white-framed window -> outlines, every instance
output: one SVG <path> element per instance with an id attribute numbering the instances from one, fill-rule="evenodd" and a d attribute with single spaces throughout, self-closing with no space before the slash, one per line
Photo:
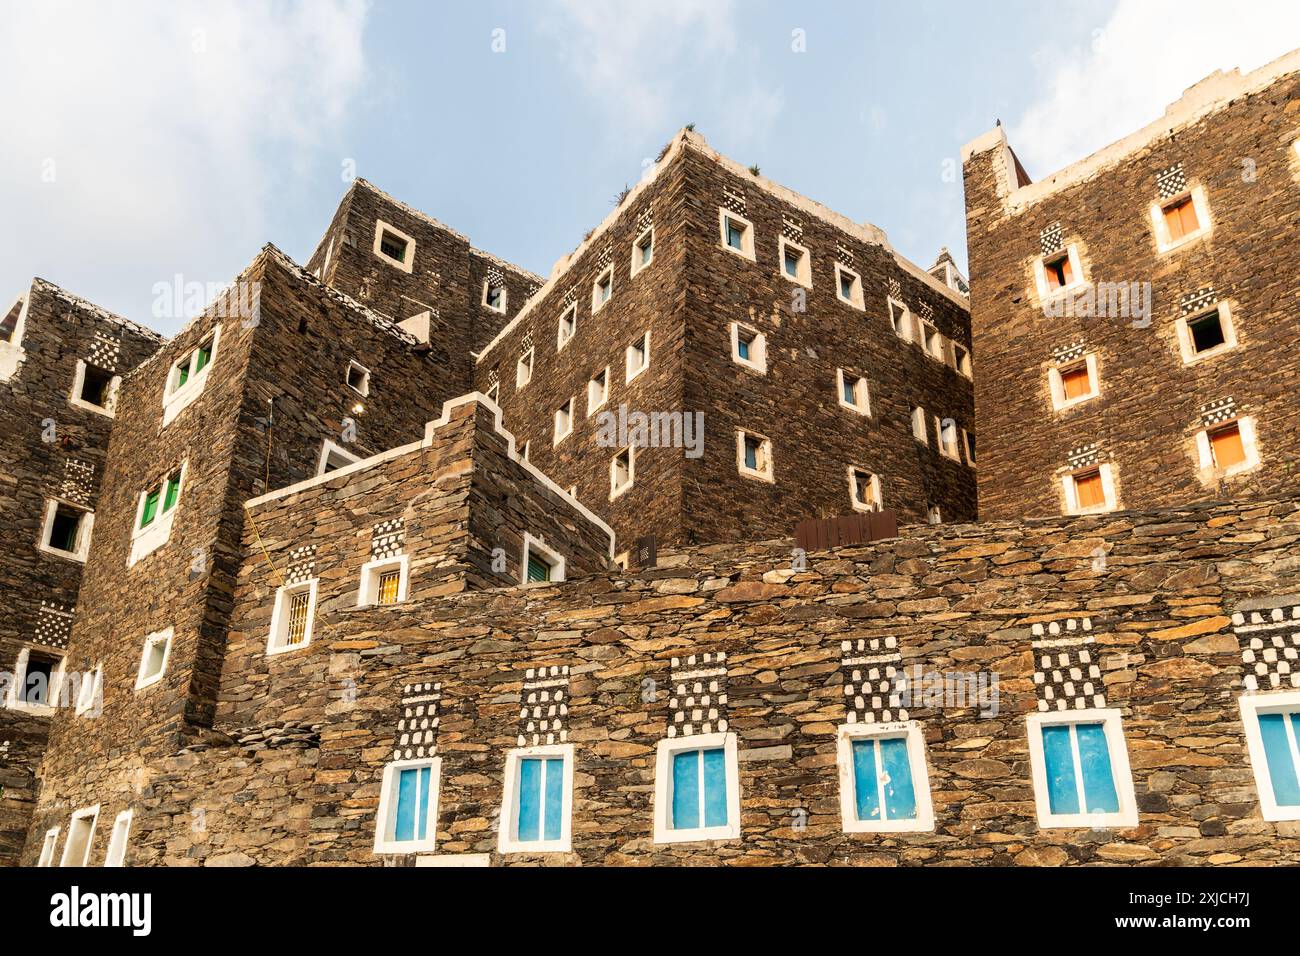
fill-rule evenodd
<path id="1" fill-rule="evenodd" d="M 767 438 L 741 429 L 736 429 L 736 442 L 737 464 L 739 473 L 743 476 L 769 482 L 774 482 L 774 472 L 771 441 Z"/>
<path id="2" fill-rule="evenodd" d="M 910 721 L 885 724 L 846 724 L 839 727 L 837 747 L 842 825 L 844 832 L 928 832 L 935 829 L 922 729 L 918 723 Z"/>
<path id="3" fill-rule="evenodd" d="M 125 859 L 133 811 L 129 809 L 120 812 L 115 818 L 106 853 L 104 867 L 116 868 L 125 866 Z"/>
<path id="4" fill-rule="evenodd" d="M 633 486 L 635 478 L 635 446 L 630 445 L 614 455 L 610 464 L 610 496 L 611 501 L 623 494 Z"/>
<path id="5" fill-rule="evenodd" d="M 516 389 L 520 389 L 529 384 L 532 378 L 535 352 L 534 348 L 529 348 L 521 352 L 516 367 Z"/>
<path id="6" fill-rule="evenodd" d="M 610 367 L 607 366 L 600 370 L 589 380 L 587 390 L 587 416 L 592 415 L 607 402 L 609 395 Z"/>
<path id="7" fill-rule="evenodd" d="M 401 854 L 433 851 L 436 847 L 441 758 L 433 758 L 393 761 L 385 766 L 376 823 L 374 850 L 375 854 Z"/>
<path id="8" fill-rule="evenodd" d="M 554 416 L 553 445 L 557 444 L 572 433 L 574 414 L 574 400 L 572 397 L 567 400 L 555 411 Z"/>
<path id="9" fill-rule="evenodd" d="M 651 226 L 641 232 L 633 242 L 631 256 L 630 276 L 634 276 L 653 262 L 654 254 L 654 227 Z"/>
<path id="10" fill-rule="evenodd" d="M 359 363 L 352 359 L 349 363 L 345 379 L 346 385 L 352 390 L 362 396 L 368 396 L 370 384 L 370 371 Z"/>
<path id="11" fill-rule="evenodd" d="M 868 512 L 881 510 L 882 502 L 880 481 L 878 476 L 866 469 L 856 466 L 849 466 L 848 471 L 851 502 L 854 510 Z"/>
<path id="12" fill-rule="evenodd" d="M 720 239 L 723 248 L 744 258 L 755 261 L 753 226 L 748 219 L 726 208 L 720 208 L 719 213 Z"/>
<path id="13" fill-rule="evenodd" d="M 613 566 L 618 569 L 625 572 L 629 570 L 630 566 L 630 552 L 624 551 L 614 557 L 612 561 Z"/>
<path id="14" fill-rule="evenodd" d="M 391 265 L 407 273 L 412 273 L 416 242 L 411 236 L 382 220 L 377 220 L 373 248 L 374 255 Z"/>
<path id="15" fill-rule="evenodd" d="M 887 307 L 892 329 L 896 335 L 904 341 L 912 341 L 913 320 L 910 311 L 904 303 L 889 296 L 887 300 Z"/>
<path id="16" fill-rule="evenodd" d="M 971 355 L 968 349 L 954 342 L 953 344 L 954 362 L 956 370 L 962 375 L 969 379 L 973 378 Z"/>
<path id="17" fill-rule="evenodd" d="M 504 790 L 498 842 L 499 853 L 526 853 L 569 852 L 571 848 L 571 825 L 573 794 L 574 744 L 559 744 L 514 749 L 508 752 L 504 775 Z"/>
<path id="18" fill-rule="evenodd" d="M 575 302 L 566 308 L 559 317 L 557 329 L 557 352 L 563 349 L 573 338 L 576 333 L 577 313 L 577 303 Z"/>
<path id="19" fill-rule="evenodd" d="M 790 281 L 795 282 L 808 288 L 812 287 L 811 261 L 808 249 L 782 235 L 779 239 L 779 258 L 781 274 Z"/>
<path id="20" fill-rule="evenodd" d="M 187 353 L 182 359 L 173 363 L 169 371 L 163 397 L 163 427 L 167 426 L 172 421 L 202 393 L 211 368 L 217 358 L 222 326 L 218 324 L 214 326 L 211 334 L 203 339 L 198 346 Z"/>
<path id="21" fill-rule="evenodd" d="M 927 506 L 927 523 L 933 525 L 937 525 L 942 523 L 942 511 L 939 505 L 931 504 Z"/>
<path id="22" fill-rule="evenodd" d="M 499 380 L 494 380 L 484 394 L 492 403 L 499 406 L 500 400 L 500 384 Z"/>
<path id="23" fill-rule="evenodd" d="M 69 397 L 69 403 L 75 407 L 112 417 L 114 413 L 121 378 L 109 371 L 87 363 L 78 358 L 74 375 L 73 385 Z"/>
<path id="24" fill-rule="evenodd" d="M 1109 512 L 1117 509 L 1117 500 L 1112 466 L 1109 462 L 1073 471 L 1061 477 L 1066 503 L 1066 515 L 1077 515 Z"/>
<path id="25" fill-rule="evenodd" d="M 28 710 L 43 714 L 51 713 L 58 704 L 66 668 L 66 658 L 53 650 L 25 647 L 19 651 L 15 662 L 13 682 L 9 688 L 6 704 L 8 708 Z"/>
<path id="26" fill-rule="evenodd" d="M 625 383 L 629 383 L 647 369 L 650 363 L 650 333 L 647 329 L 636 341 L 626 347 L 625 360 Z"/>
<path id="27" fill-rule="evenodd" d="M 508 293 L 505 284 L 488 278 L 483 281 L 481 304 L 490 310 L 500 314 L 505 314 L 507 310 L 507 299 Z"/>
<path id="28" fill-rule="evenodd" d="M 736 839 L 740 837 L 740 796 L 736 734 L 727 732 L 668 738 L 660 741 L 657 747 L 656 762 L 653 839 L 654 843 L 670 843 Z"/>
<path id="29" fill-rule="evenodd" d="M 966 458 L 966 463 L 972 468 L 976 467 L 976 443 L 974 434 L 963 428 L 961 431 Z"/>
<path id="30" fill-rule="evenodd" d="M 132 566 L 144 557 L 156 550 L 169 540 L 187 469 L 187 462 L 171 471 L 158 481 L 141 492 L 138 498 L 136 517 L 132 534 L 132 545 L 128 560 L 128 567 Z"/>
<path id="31" fill-rule="evenodd" d="M 593 283 L 591 308 L 592 314 L 600 310 L 612 297 L 614 285 L 614 271 L 612 263 L 601 271 Z"/>
<path id="32" fill-rule="evenodd" d="M 99 812 L 99 805 L 81 809 L 73 813 L 69 827 L 68 835 L 60 862 L 60 867 L 83 867 L 87 865 L 93 841 L 93 836 Z"/>
<path id="33" fill-rule="evenodd" d="M 1221 354 L 1235 347 L 1237 343 L 1230 305 L 1226 302 L 1220 302 L 1211 308 L 1177 320 L 1176 326 L 1181 356 L 1185 364 L 1192 364 Z"/>
<path id="34" fill-rule="evenodd" d="M 38 867 L 52 867 L 61 827 L 56 826 L 47 830 L 43 838 L 41 849 L 37 864 Z"/>
<path id="35" fill-rule="evenodd" d="M 361 460 L 360 457 L 348 451 L 330 439 L 323 439 L 321 450 L 318 460 L 317 476 L 340 469 Z"/>
<path id="36" fill-rule="evenodd" d="M 739 322 L 730 322 L 731 359 L 735 363 L 763 374 L 767 372 L 766 358 L 766 335 L 757 329 Z"/>
<path id="37" fill-rule="evenodd" d="M 1054 410 L 1059 411 L 1070 408 L 1099 396 L 1099 384 L 1098 357 L 1094 352 L 1079 359 L 1057 367 L 1048 368 L 1049 387 Z"/>
<path id="38" fill-rule="evenodd" d="M 863 415 L 871 415 L 869 390 L 866 378 L 838 367 L 836 375 L 836 388 L 839 405 Z"/>
<path id="39" fill-rule="evenodd" d="M 1026 717 L 1037 818 L 1040 828 L 1084 827 L 1103 828 L 1138 826 L 1138 815 L 1120 711 L 1116 709 L 1084 709 L 1032 714 Z"/>
<path id="40" fill-rule="evenodd" d="M 1276 822 L 1300 819 L 1300 691 L 1242 695 L 1239 702 L 1250 760 L 1260 800 L 1263 820 Z"/>
<path id="41" fill-rule="evenodd" d="M 94 513 L 61 500 L 51 498 L 46 501 L 40 536 L 37 543 L 40 551 L 64 558 L 84 563 L 88 554 L 93 527 Z"/>
<path id="42" fill-rule="evenodd" d="M 29 290 L 14 301 L 7 311 L 0 313 L 0 381 L 6 381 L 14 377 L 26 354 L 21 346 L 24 336 L 30 294 Z"/>
<path id="43" fill-rule="evenodd" d="M 1209 234 L 1213 230 L 1205 189 L 1198 185 L 1176 196 L 1151 204 L 1150 213 L 1158 252 L 1162 254 L 1173 251 Z"/>
<path id="44" fill-rule="evenodd" d="M 939 451 L 942 455 L 955 461 L 960 461 L 961 457 L 958 426 L 954 420 L 950 418 L 941 419 L 937 414 L 934 418 L 934 423 Z"/>
<path id="45" fill-rule="evenodd" d="M 160 682 L 165 675 L 170 653 L 174 630 L 170 627 L 163 630 L 151 633 L 144 638 L 141 659 L 138 669 L 135 690 L 139 691 Z"/>
<path id="46" fill-rule="evenodd" d="M 923 351 L 932 358 L 941 362 L 945 362 L 945 341 L 943 336 L 933 324 L 922 322 L 923 338 Z"/>
<path id="47" fill-rule="evenodd" d="M 1231 477 L 1251 471 L 1259 467 L 1260 463 L 1254 418 L 1243 416 L 1232 420 L 1218 423 L 1198 432 L 1196 438 L 1200 471 L 1203 483 L 1212 484 L 1223 478 Z"/>
<path id="48" fill-rule="evenodd" d="M 1033 265 L 1036 287 L 1040 301 L 1045 301 L 1059 295 L 1063 295 L 1083 285 L 1085 281 L 1081 263 L 1076 246 L 1071 244 L 1066 249 L 1035 259 Z"/>
<path id="49" fill-rule="evenodd" d="M 407 601 L 409 584 L 409 555 L 401 554 L 366 562 L 361 568 L 358 595 L 358 606 L 387 606 Z"/>
<path id="50" fill-rule="evenodd" d="M 274 608 L 268 637 L 267 654 L 272 655 L 303 649 L 310 644 L 313 629 L 318 587 L 318 578 L 284 585 L 276 589 Z"/>
<path id="51" fill-rule="evenodd" d="M 542 539 L 526 532 L 523 537 L 523 544 L 520 563 L 520 584 L 525 585 L 559 582 L 565 580 L 566 562 L 564 557 L 546 545 Z"/>
<path id="52" fill-rule="evenodd" d="M 75 712 L 77 716 L 83 716 L 88 714 L 95 716 L 102 712 L 103 680 L 103 666 L 99 663 L 91 673 L 80 673 L 80 683 L 77 689 L 77 698 L 75 706 Z"/>
<path id="53" fill-rule="evenodd" d="M 925 410 L 920 407 L 913 407 L 911 414 L 911 428 L 914 439 L 921 444 L 928 446 L 928 436 L 926 416 Z"/>
<path id="54" fill-rule="evenodd" d="M 854 271 L 849 269 L 841 263 L 835 262 L 835 286 L 837 298 L 841 301 L 859 310 L 865 310 L 861 277 Z"/>

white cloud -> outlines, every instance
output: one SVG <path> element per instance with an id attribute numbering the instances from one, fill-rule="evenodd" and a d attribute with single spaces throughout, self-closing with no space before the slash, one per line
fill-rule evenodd
<path id="1" fill-rule="evenodd" d="M 149 302 L 152 283 L 180 271 L 202 282 L 230 280 L 264 243 L 268 208 L 295 170 L 339 125 L 365 73 L 362 42 L 367 0 L 315 0 L 292 5 L 260 0 L 211 3 L 194 0 L 119 3 L 16 0 L 0 9 L 0 87 L 6 90 L 0 112 L 6 147 L 0 155 L 0 208 L 5 209 L 5 228 L 0 231 L 0 286 L 6 295 L 17 292 L 34 272 L 110 306 L 125 309 Z M 150 322 L 136 307 L 131 316 Z"/>
<path id="2" fill-rule="evenodd" d="M 1290 51 L 1300 43 L 1300 4 L 1292 0 L 1257 0 L 1251 3 L 1225 3 L 1220 0 L 1119 0 L 1108 20 L 1094 31 L 1088 44 L 1070 48 L 1048 46 L 1034 53 L 1043 93 L 1009 129 L 1009 138 L 1030 174 L 1037 180 L 1156 120 L 1190 86 L 1217 70 L 1240 67 L 1243 73 Z"/>

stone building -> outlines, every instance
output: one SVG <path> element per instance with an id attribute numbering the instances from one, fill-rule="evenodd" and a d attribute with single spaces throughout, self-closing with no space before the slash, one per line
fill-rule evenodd
<path id="1" fill-rule="evenodd" d="M 1288 494 L 1300 469 L 1300 413 L 1291 397 L 1300 383 L 1300 360 L 1294 347 L 1297 307 L 1295 228 L 1300 219 L 1300 58 L 1299 50 L 1247 75 L 1216 73 L 1191 88 L 1156 121 L 1106 148 L 1034 183 L 1024 170 L 1000 126 L 964 147 L 974 346 L 984 367 L 998 370 L 978 381 L 976 399 L 981 438 L 980 516 L 1000 518 L 1173 505 L 1199 500 Z"/>

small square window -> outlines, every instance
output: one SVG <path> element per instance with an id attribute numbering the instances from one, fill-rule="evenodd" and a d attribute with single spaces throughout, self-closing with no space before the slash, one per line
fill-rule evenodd
<path id="1" fill-rule="evenodd" d="M 1091 380 L 1086 363 L 1081 363 L 1061 371 L 1062 387 L 1066 400 L 1073 400 L 1081 398 L 1092 392 Z"/>
<path id="2" fill-rule="evenodd" d="M 872 512 L 881 510 L 882 506 L 880 483 L 878 476 L 863 468 L 850 466 L 849 471 L 849 480 L 851 496 L 851 502 L 854 510 L 859 511 Z"/>
<path id="3" fill-rule="evenodd" d="M 914 439 L 924 445 L 928 445 L 928 436 L 926 416 L 924 409 L 919 407 L 914 407 L 911 414 L 911 428 Z"/>
<path id="4" fill-rule="evenodd" d="M 625 381 L 629 383 L 648 368 L 650 359 L 650 333 L 647 331 L 637 340 L 627 347 L 625 358 L 626 369 L 625 374 Z"/>
<path id="5" fill-rule="evenodd" d="M 563 312 L 559 319 L 557 331 L 557 351 L 562 350 L 576 334 L 577 310 L 577 304 L 573 303 Z"/>
<path id="6" fill-rule="evenodd" d="M 1060 293 L 1064 293 L 1083 283 L 1082 266 L 1077 247 L 1072 244 L 1062 251 L 1041 258 L 1035 262 L 1035 274 L 1040 298 L 1046 299 Z"/>
<path id="7" fill-rule="evenodd" d="M 935 427 L 939 450 L 944 456 L 960 462 L 959 430 L 955 421 L 950 418 L 941 419 L 935 415 Z"/>
<path id="8" fill-rule="evenodd" d="M 21 652 L 15 669 L 14 682 L 10 692 L 11 700 L 22 706 L 35 707 L 50 707 L 56 704 L 64 666 L 64 657 L 29 649 Z"/>
<path id="9" fill-rule="evenodd" d="M 635 478 L 635 450 L 634 446 L 629 446 L 616 454 L 611 460 L 610 469 L 610 480 L 611 484 L 610 501 L 621 495 L 633 486 Z"/>
<path id="10" fill-rule="evenodd" d="M 395 761 L 385 766 L 377 816 L 374 852 L 378 854 L 404 854 L 433 851 L 436 846 L 441 759 L 436 757 L 431 759 Z"/>
<path id="11" fill-rule="evenodd" d="M 656 756 L 654 842 L 664 843 L 735 839 L 740 836 L 739 790 L 736 738 L 734 732 L 669 738 L 659 743 Z"/>
<path id="12" fill-rule="evenodd" d="M 865 308 L 864 304 L 862 286 L 860 276 L 839 262 L 835 263 L 836 291 L 838 299 L 860 310 Z"/>
<path id="13" fill-rule="evenodd" d="M 742 216 L 730 210 L 724 208 L 719 211 L 720 235 L 722 247 L 751 261 L 755 260 L 752 224 Z"/>
<path id="14" fill-rule="evenodd" d="M 103 414 L 113 414 L 120 378 L 111 372 L 78 359 L 71 398 L 73 405 Z"/>
<path id="15" fill-rule="evenodd" d="M 1096 354 L 1089 354 L 1083 358 L 1065 365 L 1048 368 L 1049 388 L 1054 409 L 1058 411 L 1069 408 L 1097 397 L 1099 393 L 1098 360 Z"/>
<path id="16" fill-rule="evenodd" d="M 779 252 L 781 273 L 787 279 L 809 288 L 812 286 L 810 255 L 806 248 L 782 236 L 779 240 Z"/>
<path id="17" fill-rule="evenodd" d="M 1035 798 L 1039 827 L 1044 828 L 1079 827 L 1132 827 L 1138 825 L 1138 816 L 1119 710 L 1083 710 L 1030 715 L 1027 719 Z"/>
<path id="18" fill-rule="evenodd" d="M 744 476 L 774 483 L 774 474 L 771 443 L 769 439 L 737 429 L 736 435 L 738 472 Z"/>
<path id="19" fill-rule="evenodd" d="M 497 313 L 504 314 L 507 310 L 507 291 L 504 285 L 499 282 L 487 279 L 483 283 L 482 300 L 483 306 Z"/>
<path id="20" fill-rule="evenodd" d="M 534 349 L 528 347 L 521 355 L 517 362 L 516 373 L 516 388 L 519 389 L 527 385 L 531 380 L 533 371 L 534 355 Z"/>
<path id="21" fill-rule="evenodd" d="M 497 851 L 504 853 L 533 852 L 569 852 L 571 848 L 571 828 L 574 752 L 572 743 L 511 750 L 507 756 L 504 778 L 504 793 Z"/>
<path id="22" fill-rule="evenodd" d="M 559 554 L 545 545 L 541 538 L 525 533 L 520 565 L 520 585 L 526 585 L 557 582 L 565 580 L 565 559 Z"/>
<path id="23" fill-rule="evenodd" d="M 1065 491 L 1066 507 L 1066 514 L 1079 514 L 1102 513 L 1116 510 L 1117 504 L 1111 465 L 1107 463 L 1067 474 L 1062 479 Z"/>
<path id="24" fill-rule="evenodd" d="M 574 400 L 570 398 L 554 412 L 554 422 L 553 444 L 557 444 L 572 433 L 573 425 L 573 410 Z"/>
<path id="25" fill-rule="evenodd" d="M 608 366 L 598 372 L 588 381 L 587 398 L 587 416 L 591 415 L 607 402 L 609 394 L 609 384 L 610 370 Z"/>
<path id="26" fill-rule="evenodd" d="M 75 706 L 75 713 L 79 716 L 87 715 L 97 716 L 102 712 L 103 690 L 103 672 L 102 665 L 97 665 L 94 671 L 88 673 L 74 674 L 74 678 L 79 679 L 79 683 L 76 687 L 77 695 Z"/>
<path id="27" fill-rule="evenodd" d="M 970 352 L 962 346 L 953 342 L 954 360 L 957 371 L 962 375 L 968 378 L 972 378 L 972 365 Z"/>
<path id="28" fill-rule="evenodd" d="M 124 866 L 133 811 L 129 809 L 119 813 L 115 819 L 108 844 L 104 863 L 105 867 L 115 868 Z"/>
<path id="29" fill-rule="evenodd" d="M 1162 214 L 1172 240 L 1176 242 L 1191 234 L 1195 233 L 1200 227 L 1194 204 L 1190 194 L 1162 207 Z"/>
<path id="30" fill-rule="evenodd" d="M 361 568 L 360 583 L 358 594 L 358 606 L 385 606 L 394 605 L 406 601 L 408 596 L 409 566 L 409 555 L 396 555 L 366 562 Z"/>
<path id="31" fill-rule="evenodd" d="M 318 579 L 281 586 L 277 588 L 267 649 L 268 655 L 298 650 L 309 645 L 313 631 Z"/>
<path id="32" fill-rule="evenodd" d="M 611 265 L 603 270 L 593 284 L 592 301 L 592 313 L 597 312 L 601 308 L 612 298 L 613 286 L 613 266 Z"/>
<path id="33" fill-rule="evenodd" d="M 895 334 L 904 341 L 911 342 L 913 321 L 910 312 L 904 304 L 891 298 L 887 302 L 892 327 Z"/>
<path id="34" fill-rule="evenodd" d="M 633 243 L 631 266 L 631 275 L 635 276 L 640 271 L 652 263 L 654 254 L 654 228 L 650 227 L 642 232 Z"/>
<path id="35" fill-rule="evenodd" d="M 150 634 L 145 637 L 135 685 L 135 690 L 141 690 L 159 682 L 165 674 L 173 636 L 173 629 L 168 629 Z"/>
<path id="36" fill-rule="evenodd" d="M 944 361 L 944 338 L 934 325 L 927 323 L 922 323 L 923 333 L 923 350 L 932 357 L 940 361 Z"/>
<path id="37" fill-rule="evenodd" d="M 927 505 L 927 523 L 931 525 L 937 525 L 942 523 L 942 512 L 940 506 L 936 505 Z"/>
<path id="38" fill-rule="evenodd" d="M 41 550 L 55 553 L 62 557 L 84 561 L 87 555 L 93 516 L 92 512 L 52 499 L 47 501 L 42 536 L 40 540 Z"/>
<path id="39" fill-rule="evenodd" d="M 1254 470 L 1261 463 L 1256 442 L 1254 418 L 1240 417 L 1234 420 L 1221 423 L 1198 433 L 1197 438 L 1202 484 L 1212 486 L 1221 480 Z"/>
<path id="40" fill-rule="evenodd" d="M 901 724 L 846 724 L 839 728 L 837 755 L 840 783 L 842 827 L 845 832 L 925 832 L 935 829 L 921 727 L 915 723 Z"/>
<path id="41" fill-rule="evenodd" d="M 1193 186 L 1189 191 L 1170 199 L 1155 203 L 1151 207 L 1151 215 L 1158 252 L 1164 253 L 1186 245 L 1198 238 L 1209 233 L 1211 226 L 1207 199 L 1203 186 Z"/>
<path id="42" fill-rule="evenodd" d="M 863 415 L 870 415 L 870 402 L 868 385 L 866 378 L 844 370 L 840 367 L 837 371 L 837 389 L 839 404 L 843 407 L 850 409 Z"/>
<path id="43" fill-rule="evenodd" d="M 1229 303 L 1223 302 L 1205 312 L 1179 319 L 1176 323 L 1182 359 L 1188 364 L 1218 355 L 1237 346 Z"/>
<path id="44" fill-rule="evenodd" d="M 1209 440 L 1215 465 L 1219 469 L 1227 470 L 1246 461 L 1246 456 L 1239 425 L 1235 422 L 1223 427 L 1209 432 Z"/>
<path id="45" fill-rule="evenodd" d="M 415 239 L 380 219 L 376 224 L 376 229 L 373 250 L 374 254 L 394 266 L 408 273 L 412 273 L 415 245 Z"/>
<path id="46" fill-rule="evenodd" d="M 346 384 L 353 390 L 363 396 L 368 395 L 370 379 L 370 371 L 353 360 L 349 365 L 346 375 Z"/>
<path id="47" fill-rule="evenodd" d="M 731 354 L 733 362 L 764 374 L 767 370 L 766 359 L 766 344 L 765 335 L 753 327 L 734 322 L 730 324 L 731 342 Z"/>
<path id="48" fill-rule="evenodd" d="M 1300 819 L 1300 693 L 1290 691 L 1245 695 L 1239 701 L 1250 760 L 1260 800 L 1263 820 L 1275 822 Z"/>

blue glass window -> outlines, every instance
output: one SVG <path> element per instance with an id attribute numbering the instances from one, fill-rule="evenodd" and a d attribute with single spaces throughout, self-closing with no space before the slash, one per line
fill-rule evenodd
<path id="1" fill-rule="evenodd" d="M 748 361 L 751 357 L 751 342 L 742 335 L 737 339 L 737 351 L 740 358 Z"/>
<path id="2" fill-rule="evenodd" d="M 743 247 L 744 227 L 729 217 L 726 220 L 726 232 L 727 244 L 732 248 L 739 251 L 743 251 Z"/>
<path id="3" fill-rule="evenodd" d="M 852 758 L 856 817 L 861 821 L 913 820 L 918 818 L 917 801 L 906 737 L 877 737 L 852 740 Z"/>
<path id="4" fill-rule="evenodd" d="M 744 459 L 745 465 L 748 469 L 755 470 L 759 469 L 758 455 L 760 446 L 758 441 L 752 438 L 747 437 L 744 441 Z"/>
<path id="5" fill-rule="evenodd" d="M 397 842 L 426 841 L 428 832 L 431 777 L 431 766 L 401 768 L 398 773 L 396 803 L 394 815 L 395 824 L 393 838 Z"/>
<path id="6" fill-rule="evenodd" d="M 787 249 L 784 254 L 784 268 L 787 275 L 793 278 L 797 278 L 800 256 L 794 251 Z"/>
<path id="7" fill-rule="evenodd" d="M 846 404 L 857 405 L 856 388 L 856 381 L 847 376 L 843 376 L 842 381 L 843 400 Z"/>
<path id="8" fill-rule="evenodd" d="M 529 757 L 518 760 L 517 838 L 522 842 L 553 841 L 561 839 L 562 829 L 564 774 L 564 759 L 560 757 Z"/>
<path id="9" fill-rule="evenodd" d="M 672 829 L 693 829 L 719 827 L 728 825 L 726 762 L 723 748 L 678 751 L 672 757 Z"/>
<path id="10" fill-rule="evenodd" d="M 840 283 L 840 293 L 841 297 L 847 300 L 851 300 L 854 286 L 854 282 L 852 277 L 846 273 L 841 272 L 839 277 Z"/>
<path id="11" fill-rule="evenodd" d="M 1043 755 L 1051 813 L 1064 815 L 1081 814 L 1118 813 L 1120 808 L 1104 726 L 1100 723 L 1048 724 L 1042 727 Z"/>
<path id="12" fill-rule="evenodd" d="M 1275 802 L 1278 806 L 1300 807 L 1300 783 L 1297 778 L 1297 743 L 1300 739 L 1300 712 L 1283 713 L 1258 713 L 1260 732 L 1268 769 L 1268 775 Z"/>

